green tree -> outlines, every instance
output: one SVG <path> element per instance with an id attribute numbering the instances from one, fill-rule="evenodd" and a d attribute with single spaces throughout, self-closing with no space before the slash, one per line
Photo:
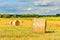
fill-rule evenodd
<path id="1" fill-rule="evenodd" d="M 16 18 L 18 16 L 15 14 L 10 18 Z"/>
<path id="2" fill-rule="evenodd" d="M 10 18 L 10 15 L 8 14 L 3 14 L 2 17 L 5 18 Z"/>
<path id="3" fill-rule="evenodd" d="M 0 18 L 2 18 L 2 14 L 0 14 Z"/>

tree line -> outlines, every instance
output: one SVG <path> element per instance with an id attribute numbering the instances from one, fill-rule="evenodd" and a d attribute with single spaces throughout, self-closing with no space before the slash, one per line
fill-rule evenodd
<path id="1" fill-rule="evenodd" d="M 14 18 L 25 17 L 60 17 L 60 14 L 52 15 L 44 15 L 32 14 L 26 14 L 20 15 L 14 14 L 10 15 L 12 14 L 0 14 L 0 18 Z"/>

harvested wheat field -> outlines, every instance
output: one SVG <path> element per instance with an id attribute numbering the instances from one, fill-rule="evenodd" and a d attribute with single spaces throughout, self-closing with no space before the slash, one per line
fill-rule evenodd
<path id="1" fill-rule="evenodd" d="M 60 17 L 41 17 L 45 19 L 46 19 L 46 25 L 45 23 L 46 27 L 46 32 L 44 34 L 40 33 L 33 33 L 32 30 L 33 18 L 0 18 L 0 40 L 60 40 Z M 13 20 L 19 20 L 20 23 L 19 24 L 21 25 L 17 26 L 16 26 L 8 23 L 11 21 L 15 21 Z M 38 31 L 39 31 L 39 30 L 38 29 Z"/>

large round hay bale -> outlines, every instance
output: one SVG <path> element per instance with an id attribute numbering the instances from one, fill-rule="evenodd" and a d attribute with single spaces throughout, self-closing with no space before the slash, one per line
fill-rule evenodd
<path id="1" fill-rule="evenodd" d="M 13 21 L 12 25 L 19 26 L 20 22 L 18 20 L 14 20 L 16 21 Z"/>
<path id="2" fill-rule="evenodd" d="M 45 33 L 46 27 L 45 23 L 47 23 L 45 21 L 47 20 L 40 18 L 36 18 L 34 19 L 33 20 L 33 24 L 32 31 L 35 33 Z"/>
<path id="3" fill-rule="evenodd" d="M 12 25 L 13 21 L 10 21 L 9 24 Z"/>

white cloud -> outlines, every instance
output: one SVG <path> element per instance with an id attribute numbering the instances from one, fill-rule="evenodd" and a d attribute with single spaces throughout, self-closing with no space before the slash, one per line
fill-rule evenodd
<path id="1" fill-rule="evenodd" d="M 47 5 L 51 3 L 52 2 L 54 1 L 52 0 L 42 0 L 40 1 L 35 1 L 34 4 L 37 5 Z"/>
<path id="2" fill-rule="evenodd" d="M 40 12 L 50 12 L 58 10 L 60 10 L 60 8 L 56 7 L 49 7 L 47 8 L 42 8 L 41 7 Z"/>
<path id="3" fill-rule="evenodd" d="M 30 11 L 34 9 L 32 8 L 24 8 L 21 10 L 25 10 Z"/>
<path id="4" fill-rule="evenodd" d="M 15 1 L 22 2 L 28 2 L 39 1 L 37 0 L 17 0 Z"/>
<path id="5" fill-rule="evenodd" d="M 27 10 L 34 10 L 31 8 L 27 8 Z"/>
<path id="6" fill-rule="evenodd" d="M 27 1 L 31 2 L 31 4 L 27 2 L 26 3 L 26 4 L 23 2 L 16 4 L 12 4 L 8 3 L 10 4 L 5 3 L 0 3 L 0 5 L 1 9 L 0 7 L 1 12 L 10 12 L 10 14 L 17 12 L 24 13 L 32 13 L 36 14 L 39 13 L 37 14 L 42 13 L 46 13 L 58 10 L 60 10 L 60 5 L 59 8 L 54 6 L 55 7 L 51 6 L 45 7 L 40 7 L 34 6 L 37 5 L 44 5 L 53 4 L 55 2 L 59 4 L 60 2 L 60 0 L 58 3 L 58 0 L 54 1 L 56 0 L 52 1 L 54 0 L 34 0 L 36 1 L 32 0 L 34 1 L 34 4 L 36 5 L 32 5 L 32 1 L 30 0 L 20 0 L 23 1 Z M 1 0 L 0 1 L 1 2 Z"/>

